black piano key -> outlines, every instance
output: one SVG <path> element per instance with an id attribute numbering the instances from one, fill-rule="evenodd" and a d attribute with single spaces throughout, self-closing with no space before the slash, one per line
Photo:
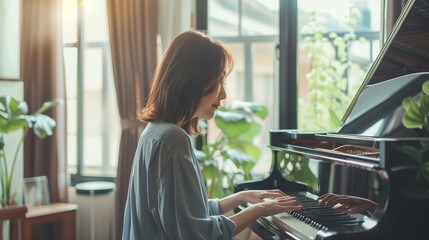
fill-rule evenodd
<path id="1" fill-rule="evenodd" d="M 325 231 L 329 229 L 337 230 L 342 229 L 347 229 L 360 226 L 363 221 L 360 220 L 343 212 L 336 210 L 329 206 L 320 205 L 318 200 L 311 199 L 299 193 L 289 193 L 288 195 L 297 197 L 303 207 L 303 209 L 295 211 L 287 211 L 287 213 L 291 215 L 295 218 L 319 230 L 323 230 Z"/>

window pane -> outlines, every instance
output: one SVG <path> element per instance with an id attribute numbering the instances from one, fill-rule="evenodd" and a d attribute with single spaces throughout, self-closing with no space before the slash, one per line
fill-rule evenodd
<path id="1" fill-rule="evenodd" d="M 83 130 L 84 134 L 83 157 L 84 175 L 92 175 L 115 176 L 116 170 L 119 148 L 120 132 L 119 116 L 116 103 L 116 96 L 111 71 L 107 70 L 110 65 L 105 61 L 108 49 L 107 47 L 104 48 L 84 48 L 84 71 L 83 86 L 84 90 L 83 101 Z"/>
<path id="2" fill-rule="evenodd" d="M 83 97 L 83 121 L 84 125 L 83 158 L 84 173 L 87 169 L 87 167 L 97 167 L 101 168 L 102 164 L 102 150 L 101 146 L 102 124 L 102 105 L 103 83 L 102 50 L 99 48 L 86 48 L 84 51 L 84 69 L 83 86 L 84 90 Z"/>
<path id="3" fill-rule="evenodd" d="M 63 17 L 63 39 L 64 43 L 73 43 L 77 42 L 77 0 L 63 0 L 63 13 L 62 11 Z"/>
<path id="4" fill-rule="evenodd" d="M 239 0 L 209 0 L 208 3 L 208 28 L 211 36 L 239 36 L 239 17 L 238 12 L 239 4 Z"/>
<path id="5" fill-rule="evenodd" d="M 271 165 L 271 149 L 266 147 L 269 143 L 269 132 L 274 129 L 278 129 L 279 122 L 278 109 L 279 109 L 278 102 L 278 62 L 275 56 L 276 42 L 259 42 L 253 44 L 253 83 L 253 101 L 264 105 L 269 108 L 269 113 L 267 117 L 264 121 L 260 121 L 262 128 L 261 133 L 255 140 L 255 144 L 261 148 L 262 152 L 259 164 L 254 168 L 253 172 L 265 173 L 269 172 Z"/>
<path id="6" fill-rule="evenodd" d="M 279 0 L 247 0 L 242 2 L 242 9 L 243 13 L 242 20 L 242 27 L 241 31 L 242 35 L 274 35 L 278 34 L 278 28 L 279 6 Z"/>
<path id="7" fill-rule="evenodd" d="M 19 73 L 19 58 L 20 52 L 19 48 L 20 40 L 20 20 L 19 16 L 20 8 L 20 1 L 0 0 L 0 78 L 4 78 L 19 79 L 20 74 Z"/>
<path id="8" fill-rule="evenodd" d="M 227 44 L 231 51 L 234 58 L 234 66 L 233 70 L 227 79 L 225 83 L 226 87 L 227 97 L 225 100 L 225 104 L 228 105 L 234 100 L 238 100 L 243 101 L 245 100 L 245 81 L 244 77 L 245 71 L 245 48 L 243 43 L 229 43 Z"/>
<path id="9" fill-rule="evenodd" d="M 77 140 L 77 121 L 78 117 L 77 112 L 77 48 L 65 48 L 64 51 L 65 80 L 66 88 L 67 115 L 67 153 L 68 169 L 68 173 L 75 174 L 77 170 Z"/>
<path id="10" fill-rule="evenodd" d="M 339 129 L 341 119 L 362 81 L 367 70 L 372 63 L 379 51 L 380 11 L 380 1 L 352 0 L 321 1 L 317 0 L 299 0 L 298 5 L 298 29 L 299 33 L 298 46 L 298 129 Z"/>
<path id="11" fill-rule="evenodd" d="M 106 0 L 84 0 L 84 27 L 83 25 L 84 31 L 84 36 L 85 42 L 105 42 L 109 40 L 107 13 Z"/>

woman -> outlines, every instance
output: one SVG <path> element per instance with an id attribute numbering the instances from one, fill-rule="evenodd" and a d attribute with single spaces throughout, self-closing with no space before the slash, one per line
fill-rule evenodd
<path id="1" fill-rule="evenodd" d="M 147 104 L 139 117 L 141 121 L 148 123 L 139 141 L 133 165 L 124 217 L 123 239 L 230 239 L 260 217 L 302 208 L 297 199 L 287 196 L 278 190 L 264 191 L 247 191 L 236 193 L 225 198 L 208 200 L 206 190 L 200 168 L 191 146 L 190 135 L 199 135 L 198 118 L 211 119 L 226 95 L 223 84 L 226 77 L 231 71 L 233 65 L 230 51 L 223 44 L 208 37 L 203 31 L 187 31 L 175 38 L 169 46 L 156 70 Z M 228 218 L 221 215 L 246 202 L 255 204 Z M 265 198 L 275 198 L 270 201 L 264 201 Z"/>

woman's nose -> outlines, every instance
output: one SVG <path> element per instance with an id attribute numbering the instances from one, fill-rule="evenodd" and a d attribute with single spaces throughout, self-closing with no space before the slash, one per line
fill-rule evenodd
<path id="1" fill-rule="evenodd" d="M 227 95 L 223 84 L 222 83 L 220 91 L 219 96 L 221 100 L 226 99 Z"/>

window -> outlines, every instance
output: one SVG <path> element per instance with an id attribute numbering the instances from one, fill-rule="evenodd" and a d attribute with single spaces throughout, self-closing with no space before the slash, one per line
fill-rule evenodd
<path id="1" fill-rule="evenodd" d="M 306 0 L 299 0 L 298 5 L 298 47 L 297 51 L 298 71 L 297 81 L 298 91 L 298 129 L 321 130 L 325 129 L 338 130 L 340 126 L 340 120 L 343 116 L 352 99 L 363 80 L 366 72 L 373 62 L 380 50 L 379 40 L 381 5 L 381 1 L 357 0 L 338 0 L 334 1 Z"/>
<path id="2" fill-rule="evenodd" d="M 279 31 L 279 0 L 208 0 L 208 30 L 211 36 L 227 44 L 232 51 L 235 62 L 235 66 L 231 74 L 226 82 L 226 89 L 228 97 L 225 102 L 226 106 L 235 100 L 255 102 L 265 105 L 269 110 L 269 115 L 264 121 L 263 127 L 261 133 L 255 140 L 255 144 L 262 150 L 262 154 L 258 163 L 253 169 L 257 169 L 261 173 L 265 173 L 269 170 L 271 161 L 263 161 L 271 158 L 271 152 L 267 147 L 269 140 L 269 130 L 278 129 L 278 102 L 277 98 L 278 94 L 278 60 L 276 56 L 276 47 L 278 43 Z M 212 119 L 209 125 L 209 135 L 208 141 L 213 141 L 217 135 L 213 127 L 214 123 Z"/>
<path id="3" fill-rule="evenodd" d="M 264 151 L 253 171 L 254 175 L 268 173 L 271 166 L 271 150 L 266 147 L 269 143 L 269 130 L 279 129 L 281 124 L 289 126 L 294 124 L 296 120 L 283 124 L 281 118 L 287 115 L 298 120 L 297 129 L 313 129 L 317 130 L 339 128 L 338 121 L 331 120 L 331 117 L 341 118 L 352 97 L 363 79 L 365 73 L 380 49 L 379 39 L 381 6 L 381 1 L 357 0 L 346 0 L 330 1 L 310 0 L 296 1 L 296 7 L 294 1 L 278 0 L 208 0 L 208 32 L 215 38 L 227 44 L 232 50 L 235 60 L 235 68 L 226 82 L 227 104 L 234 100 L 251 101 L 263 104 L 269 108 L 269 117 L 265 120 L 263 129 L 256 143 Z M 279 87 L 285 85 L 280 81 L 290 81 L 290 76 L 284 76 L 280 79 L 280 64 L 275 51 L 279 43 L 281 49 L 296 48 L 297 59 L 290 60 L 297 65 L 296 90 L 292 89 L 293 94 L 297 96 L 291 103 L 298 108 L 287 109 L 280 96 L 291 93 Z M 296 8 L 296 17 L 297 39 L 293 36 L 284 34 L 287 24 L 295 23 L 294 14 L 285 14 L 280 18 L 281 11 L 291 7 Z M 209 126 L 209 141 L 218 135 L 211 128 L 215 124 L 211 122 Z M 281 30 L 289 41 L 282 42 L 280 38 Z M 323 56 L 323 59 L 314 58 Z M 323 75 L 327 72 L 332 75 Z"/>
<path id="4" fill-rule="evenodd" d="M 67 147 L 68 173 L 78 178 L 72 178 L 72 184 L 78 182 L 85 176 L 93 176 L 114 177 L 116 172 L 120 135 L 120 122 L 116 100 L 116 95 L 111 64 L 106 3 L 102 0 L 63 0 L 63 27 L 64 55 L 66 79 L 67 109 Z"/>

